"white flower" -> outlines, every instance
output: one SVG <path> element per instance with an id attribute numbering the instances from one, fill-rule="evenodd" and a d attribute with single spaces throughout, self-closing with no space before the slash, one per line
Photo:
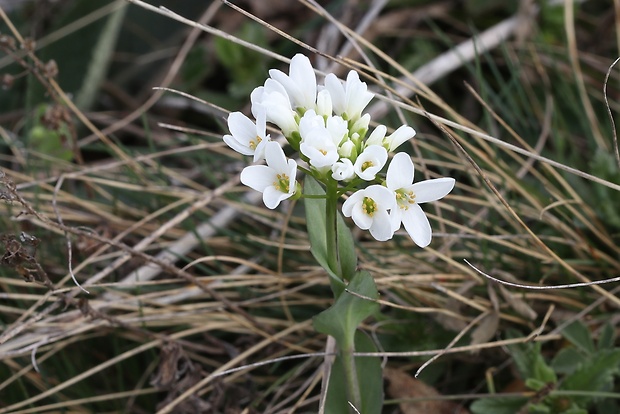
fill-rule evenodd
<path id="1" fill-rule="evenodd" d="M 393 192 L 386 188 L 380 185 L 372 185 L 356 192 L 352 195 L 343 203 L 342 210 L 344 216 L 351 217 L 357 226 L 364 230 L 368 229 L 373 237 L 379 241 L 384 241 L 388 240 L 392 237 L 394 232 L 392 228 L 389 215 L 388 210 L 395 208 L 396 202 Z"/>
<path id="2" fill-rule="evenodd" d="M 384 145 L 387 146 L 388 151 L 393 152 L 397 148 L 403 143 L 414 137 L 416 133 L 414 129 L 406 125 L 403 125 L 395 131 L 384 139 Z"/>
<path id="3" fill-rule="evenodd" d="M 246 116 L 240 112 L 234 112 L 230 114 L 227 120 L 228 126 L 231 134 L 224 135 L 223 140 L 232 149 L 244 155 L 252 155 L 254 162 L 264 159 L 264 152 L 265 144 L 270 140 L 270 136 L 266 134 L 265 111 L 258 111 L 256 124 Z"/>
<path id="4" fill-rule="evenodd" d="M 316 111 L 320 116 L 328 117 L 332 115 L 332 102 L 331 97 L 329 93 L 325 88 L 317 94 Z"/>
<path id="5" fill-rule="evenodd" d="M 364 180 L 369 181 L 373 180 L 375 176 L 383 167 L 387 161 L 388 156 L 387 151 L 384 147 L 377 145 L 372 145 L 365 148 L 362 153 L 358 157 L 354 165 L 355 173 Z"/>
<path id="6" fill-rule="evenodd" d="M 378 145 L 383 146 L 383 141 L 385 137 L 387 131 L 387 127 L 384 125 L 378 125 L 369 136 L 366 140 L 365 144 L 368 146 L 373 145 Z"/>
<path id="7" fill-rule="evenodd" d="M 342 117 L 338 116 L 330 116 L 326 121 L 326 127 L 330 134 L 335 145 L 338 146 L 344 141 L 348 134 L 348 125 L 346 121 Z"/>
<path id="8" fill-rule="evenodd" d="M 339 158 L 338 149 L 338 145 L 347 132 L 347 128 L 346 121 L 339 117 L 329 117 L 326 122 L 323 116 L 317 114 L 311 109 L 306 111 L 299 123 L 299 132 L 301 137 L 300 152 L 309 159 L 309 164 L 322 173 L 327 172 Z"/>
<path id="9" fill-rule="evenodd" d="M 338 181 L 349 180 L 353 177 L 355 173 L 353 165 L 351 161 L 346 158 L 344 158 L 339 161 L 333 164 L 331 168 L 332 174 L 332 178 Z"/>
<path id="10" fill-rule="evenodd" d="M 263 193 L 263 200 L 267 208 L 273 209 L 277 207 L 281 201 L 286 199 L 295 194 L 297 185 L 296 180 L 297 163 L 292 159 L 287 160 L 282 149 L 278 143 L 274 141 L 269 141 L 265 147 L 265 158 L 268 165 L 254 165 L 244 168 L 240 175 L 241 182 L 255 190 Z"/>
<path id="11" fill-rule="evenodd" d="M 290 101 L 286 91 L 282 85 L 272 79 L 267 79 L 265 85 L 254 89 L 250 97 L 252 105 L 251 111 L 258 120 L 258 114 L 264 110 L 267 122 L 271 122 L 278 126 L 287 138 L 294 132 L 298 130 L 298 126 L 295 117 L 295 113 L 291 107 Z"/>
<path id="12" fill-rule="evenodd" d="M 455 182 L 454 178 L 443 178 L 426 180 L 413 184 L 414 174 L 414 166 L 409 155 L 401 152 L 394 156 L 388 168 L 385 186 L 395 194 L 397 207 L 390 211 L 391 228 L 394 232 L 400 228 L 401 222 L 412 239 L 418 246 L 424 248 L 430 244 L 432 237 L 432 231 L 428 219 L 419 204 L 438 200 L 444 197 L 454 188 Z"/>
<path id="13" fill-rule="evenodd" d="M 353 154 L 353 152 L 355 148 L 355 144 L 352 140 L 348 139 L 346 141 L 341 144 L 338 150 L 340 156 L 346 158 L 350 158 Z"/>
<path id="14" fill-rule="evenodd" d="M 378 125 L 366 140 L 366 145 L 380 145 L 386 148 L 389 152 L 393 152 L 397 148 L 403 143 L 415 136 L 416 132 L 410 127 L 404 124 L 391 134 L 386 137 L 387 128 L 383 125 Z"/>
<path id="15" fill-rule="evenodd" d="M 330 169 L 332 166 L 339 158 L 336 145 L 334 144 L 330 135 L 326 129 L 316 128 L 308 132 L 300 144 L 300 152 L 309 159 L 309 164 L 315 168 L 320 172 L 324 172 Z"/>
<path id="16" fill-rule="evenodd" d="M 271 69 L 269 73 L 272 79 L 280 83 L 286 90 L 293 109 L 299 108 L 310 109 L 315 107 L 316 101 L 317 86 L 316 77 L 314 70 L 308 58 L 301 54 L 296 54 L 291 60 L 288 75 L 277 69 Z"/>
<path id="17" fill-rule="evenodd" d="M 305 112 L 299 122 L 299 133 L 301 137 L 302 141 L 315 129 L 325 129 L 325 119 L 321 115 L 317 115 L 315 111 L 311 109 Z"/>
<path id="18" fill-rule="evenodd" d="M 328 74 L 325 79 L 325 87 L 329 92 L 332 98 L 333 110 L 336 115 L 340 115 L 353 122 L 357 121 L 361 116 L 362 112 L 375 95 L 368 92 L 366 83 L 360 81 L 358 73 L 352 70 L 348 74 L 345 84 L 343 85 L 339 79 L 333 74 Z"/>

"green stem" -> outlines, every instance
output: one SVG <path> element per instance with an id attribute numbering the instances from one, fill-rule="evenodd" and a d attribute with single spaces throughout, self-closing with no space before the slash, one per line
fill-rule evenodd
<path id="1" fill-rule="evenodd" d="M 349 400 L 357 410 L 361 410 L 361 397 L 354 354 L 355 353 L 354 338 L 350 343 L 345 345 L 340 348 L 340 353 L 342 360 L 347 386 L 347 392 Z"/>
<path id="2" fill-rule="evenodd" d="M 339 196 L 337 182 L 333 180 L 328 180 L 326 188 L 326 241 L 328 265 L 332 271 L 344 281 L 344 276 L 342 273 L 339 257 L 337 234 L 337 204 Z M 354 336 L 343 343 L 338 344 L 343 365 L 349 401 L 357 408 L 361 409 L 361 399 L 354 354 L 355 350 L 354 340 Z M 338 292 L 334 291 L 337 300 L 338 298 Z"/>
<path id="3" fill-rule="evenodd" d="M 337 188 L 337 182 L 333 180 L 328 180 L 326 191 L 326 241 L 328 265 L 332 271 L 342 279 L 343 277 L 339 262 L 337 243 L 337 203 L 338 199 Z"/>

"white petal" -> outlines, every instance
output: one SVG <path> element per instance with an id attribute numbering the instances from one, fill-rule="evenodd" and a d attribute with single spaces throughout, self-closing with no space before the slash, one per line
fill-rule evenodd
<path id="1" fill-rule="evenodd" d="M 254 122 L 242 113 L 240 112 L 234 112 L 229 115 L 227 122 L 229 129 L 231 133 L 235 138 L 249 141 L 249 139 L 252 139 L 256 136 L 257 128 Z"/>
<path id="2" fill-rule="evenodd" d="M 265 91 L 264 85 L 256 88 L 252 91 L 250 95 L 251 105 L 251 111 L 255 118 L 259 117 L 258 116 L 258 109 L 262 104 L 263 98 Z"/>
<path id="3" fill-rule="evenodd" d="M 366 83 L 360 81 L 358 73 L 352 70 L 347 74 L 346 85 L 346 96 L 345 98 L 347 107 L 346 111 L 350 118 L 356 120 L 361 114 L 363 110 L 374 96 L 374 94 L 368 92 Z"/>
<path id="4" fill-rule="evenodd" d="M 266 109 L 261 105 L 255 109 L 256 129 L 256 134 L 264 140 L 266 136 Z"/>
<path id="5" fill-rule="evenodd" d="M 410 157 L 407 153 L 402 152 L 396 154 L 391 161 L 387 171 L 386 184 L 388 188 L 394 191 L 411 185 L 414 177 L 414 165 Z"/>
<path id="6" fill-rule="evenodd" d="M 243 155 L 254 155 L 255 151 L 252 150 L 249 146 L 240 144 L 238 140 L 233 137 L 232 135 L 224 135 L 223 137 L 223 141 L 231 148 L 237 152 Z"/>
<path id="7" fill-rule="evenodd" d="M 288 159 L 287 169 L 286 171 L 290 181 L 289 188 L 289 194 L 291 195 L 295 193 L 297 189 L 296 186 L 296 178 L 297 166 L 298 168 L 297 162 L 293 159 Z"/>
<path id="8" fill-rule="evenodd" d="M 369 229 L 370 233 L 376 240 L 381 241 L 385 241 L 391 239 L 393 235 L 392 227 L 390 221 L 389 215 L 385 210 L 377 211 L 373 218 L 373 222 Z"/>
<path id="9" fill-rule="evenodd" d="M 416 198 L 416 203 L 422 203 L 435 201 L 444 197 L 451 192 L 455 185 L 455 179 L 448 177 L 443 178 L 432 179 L 414 183 L 411 187 L 415 194 Z"/>
<path id="10" fill-rule="evenodd" d="M 262 98 L 263 98 L 263 102 L 272 94 L 276 94 L 281 95 L 286 98 L 285 100 L 290 108 L 290 100 L 289 93 L 285 87 L 279 82 L 273 79 L 266 79 L 264 86 L 264 90 Z M 287 75 L 282 74 L 285 76 Z"/>
<path id="11" fill-rule="evenodd" d="M 383 210 L 394 208 L 396 203 L 395 193 L 382 185 L 375 184 L 370 186 L 365 189 L 365 197 L 368 197 L 374 200 L 378 205 L 378 209 Z"/>
<path id="12" fill-rule="evenodd" d="M 275 209 L 279 204 L 283 200 L 291 196 L 290 195 L 283 193 L 272 186 L 268 186 L 265 190 L 263 194 L 263 199 L 265 206 L 271 209 Z"/>
<path id="13" fill-rule="evenodd" d="M 263 140 L 259 142 L 254 151 L 254 155 L 253 160 L 254 163 L 265 159 L 265 148 L 267 143 L 271 141 L 270 135 L 266 135 L 266 136 Z"/>
<path id="14" fill-rule="evenodd" d="M 367 146 L 374 145 L 382 145 L 383 141 L 384 138 L 387 131 L 387 127 L 384 125 L 378 125 L 373 131 L 368 138 L 367 137 L 366 144 Z"/>
<path id="15" fill-rule="evenodd" d="M 275 174 L 274 170 L 264 165 L 252 165 L 244 168 L 241 173 L 240 179 L 243 184 L 259 192 L 264 192 L 266 188 L 272 185 L 275 180 Z"/>
<path id="16" fill-rule="evenodd" d="M 323 116 L 332 116 L 332 100 L 328 90 L 324 89 L 317 94 L 317 100 L 316 107 L 317 113 Z"/>
<path id="17" fill-rule="evenodd" d="M 372 224 L 373 218 L 368 215 L 364 212 L 362 207 L 363 203 L 359 201 L 354 207 L 352 211 L 352 218 L 355 223 L 359 228 L 364 230 L 368 230 Z"/>
<path id="18" fill-rule="evenodd" d="M 333 112 L 337 115 L 341 115 L 346 110 L 345 91 L 344 87 L 341 81 L 332 73 L 331 73 L 326 76 L 324 81 L 325 87 L 329 92 L 332 100 Z"/>
<path id="19" fill-rule="evenodd" d="M 286 173 L 288 170 L 288 163 L 280 144 L 274 141 L 268 142 L 265 147 L 265 158 L 267 163 L 270 168 L 274 169 L 276 173 Z"/>
<path id="20" fill-rule="evenodd" d="M 430 224 L 427 217 L 418 204 L 412 204 L 408 210 L 404 211 L 402 218 L 403 224 L 407 232 L 412 239 L 419 247 L 424 248 L 430 244 L 432 237 L 432 232 Z"/>
<path id="21" fill-rule="evenodd" d="M 343 203 L 342 210 L 344 216 L 347 217 L 351 217 L 352 215 L 352 211 L 355 205 L 359 203 L 363 199 L 364 195 L 364 191 L 363 190 L 359 190 L 353 194 Z"/>
<path id="22" fill-rule="evenodd" d="M 403 210 L 400 208 L 395 208 L 390 211 L 390 219 L 392 231 L 395 232 L 401 227 Z"/>
<path id="23" fill-rule="evenodd" d="M 406 125 L 402 125 L 404 126 L 399 127 L 396 131 L 386 138 L 389 144 L 389 151 L 393 151 L 403 143 L 415 136 L 416 132 L 410 127 Z"/>
<path id="24" fill-rule="evenodd" d="M 326 127 L 330 134 L 332 138 L 332 140 L 336 146 L 340 145 L 341 143 L 346 137 L 348 133 L 348 128 L 347 123 L 342 117 L 336 116 L 330 116 L 326 122 Z"/>
<path id="25" fill-rule="evenodd" d="M 316 91 L 317 87 L 316 76 L 310 61 L 307 56 L 300 54 L 296 54 L 291 61 L 289 72 L 291 79 L 295 82 L 302 92 L 303 100 L 301 103 L 304 108 L 308 109 L 315 106 L 316 98 Z"/>

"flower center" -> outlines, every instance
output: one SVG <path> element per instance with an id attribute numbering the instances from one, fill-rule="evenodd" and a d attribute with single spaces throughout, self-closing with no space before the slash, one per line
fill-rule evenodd
<path id="1" fill-rule="evenodd" d="M 250 141 L 249 144 L 250 149 L 255 150 L 258 145 L 259 145 L 262 140 L 263 139 L 259 136 L 256 136 L 255 139 Z"/>
<path id="2" fill-rule="evenodd" d="M 371 217 L 373 216 L 376 211 L 378 207 L 377 204 L 372 198 L 368 197 L 364 197 L 363 201 L 362 202 L 362 209 L 365 214 Z"/>
<path id="3" fill-rule="evenodd" d="M 319 151 L 322 155 L 326 156 L 324 155 L 327 155 L 328 151 L 324 150 L 325 149 L 320 149 Z"/>
<path id="4" fill-rule="evenodd" d="M 395 191 L 397 203 L 400 208 L 404 210 L 408 210 L 410 205 L 415 204 L 416 200 L 415 193 L 411 190 L 400 189 Z"/>
<path id="5" fill-rule="evenodd" d="M 363 162 L 361 166 L 361 170 L 362 172 L 371 167 L 375 165 L 374 164 L 371 160 Z"/>
<path id="6" fill-rule="evenodd" d="M 277 190 L 283 193 L 288 194 L 289 190 L 290 182 L 289 176 L 285 174 L 277 174 L 276 177 L 276 181 L 273 182 L 273 187 Z"/>

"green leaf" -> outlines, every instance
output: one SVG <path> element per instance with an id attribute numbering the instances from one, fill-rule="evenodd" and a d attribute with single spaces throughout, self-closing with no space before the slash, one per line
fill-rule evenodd
<path id="1" fill-rule="evenodd" d="M 615 330 L 611 323 L 607 322 L 603 327 L 600 336 L 598 340 L 598 350 L 609 349 L 613 349 L 615 343 L 616 337 Z"/>
<path id="2" fill-rule="evenodd" d="M 381 413 L 383 402 L 383 380 L 381 364 L 381 359 L 377 357 L 360 357 L 355 360 L 356 368 L 358 375 L 358 380 L 362 401 L 362 407 L 356 407 L 361 413 L 376 414 Z M 337 356 L 332 367 L 326 401 L 326 413 L 344 413 L 349 412 L 349 407 L 347 399 L 346 380 L 343 365 L 340 356 Z M 357 331 L 355 337 L 355 349 L 359 352 L 377 352 L 377 349 L 372 341 L 363 332 Z"/>
<path id="3" fill-rule="evenodd" d="M 569 341 L 579 349 L 583 351 L 588 354 L 593 354 L 595 351 L 595 347 L 592 339 L 591 334 L 587 327 L 580 321 L 576 321 L 569 325 L 562 331 L 562 335 Z"/>
<path id="4" fill-rule="evenodd" d="M 536 378 L 535 366 L 537 360 L 542 358 L 540 351 L 541 347 L 541 343 L 520 343 L 508 346 L 509 353 L 512 357 L 516 367 L 523 379 L 532 378 Z M 509 338 L 514 336 L 513 332 L 509 332 Z"/>
<path id="5" fill-rule="evenodd" d="M 92 57 L 90 61 L 81 87 L 75 99 L 76 106 L 82 109 L 87 109 L 91 107 L 97 95 L 98 91 L 107 71 L 122 25 L 128 4 L 122 2 L 118 2 L 119 8 L 109 16 L 104 26 L 99 34 L 97 42 L 92 49 Z"/>
<path id="6" fill-rule="evenodd" d="M 535 360 L 534 367 L 534 378 L 541 381 L 545 383 L 557 383 L 557 377 L 553 369 L 544 361 L 543 357 L 539 354 Z"/>
<path id="7" fill-rule="evenodd" d="M 340 295 L 334 304 L 328 309 L 315 316 L 313 321 L 314 327 L 317 331 L 334 337 L 341 347 L 343 344 L 352 343 L 356 329 L 364 319 L 378 311 L 380 305 L 375 302 L 355 296 L 347 292 L 353 292 L 366 297 L 374 299 L 378 299 L 378 292 L 372 275 L 366 271 L 360 271 L 347 286 L 347 291 Z"/>
<path id="8" fill-rule="evenodd" d="M 590 391 L 604 391 L 619 371 L 620 357 L 620 349 L 603 350 L 593 354 L 589 360 L 571 374 L 564 379 L 560 386 L 561 390 Z M 583 406 L 591 401 L 592 397 L 584 396 L 573 396 L 572 400 L 581 406 Z"/>
<path id="9" fill-rule="evenodd" d="M 539 391 L 544 388 L 546 387 L 547 383 L 538 379 L 533 378 L 530 378 L 526 379 L 525 384 L 527 388 L 535 391 Z"/>
<path id="10" fill-rule="evenodd" d="M 570 346 L 562 349 L 556 354 L 551 363 L 551 367 L 559 374 L 570 374 L 573 372 L 586 360 L 587 356 L 580 352 L 574 347 Z"/>
<path id="11" fill-rule="evenodd" d="M 487 398 L 478 400 L 472 403 L 469 410 L 474 414 L 513 414 L 518 412 L 528 401 L 528 399 L 524 397 L 516 397 L 512 398 L 508 397 L 501 397 L 497 398 Z"/>

